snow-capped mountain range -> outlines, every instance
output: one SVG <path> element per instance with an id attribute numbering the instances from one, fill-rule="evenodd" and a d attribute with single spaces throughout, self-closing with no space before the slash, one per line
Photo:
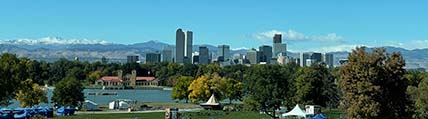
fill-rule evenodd
<path id="1" fill-rule="evenodd" d="M 102 40 L 97 40 L 79 39 L 64 39 L 60 37 L 45 37 L 43 38 L 35 39 L 25 38 L 21 39 L 5 40 L 0 41 L 0 44 L 4 44 L 23 45 L 39 45 L 43 44 L 44 45 L 73 45 L 82 44 L 86 45 L 91 44 L 98 44 L 105 45 L 110 44 L 106 41 Z"/>

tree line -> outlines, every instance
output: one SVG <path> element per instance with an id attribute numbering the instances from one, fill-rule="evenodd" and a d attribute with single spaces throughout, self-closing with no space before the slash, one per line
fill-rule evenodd
<path id="1" fill-rule="evenodd" d="M 404 70 L 405 62 L 400 53 L 387 53 L 381 48 L 369 52 L 362 46 L 353 50 L 348 57 L 349 62 L 341 67 L 335 68 L 327 68 L 322 62 L 308 67 L 301 67 L 294 63 L 282 65 L 233 65 L 221 67 L 217 64 L 202 65 L 166 63 L 142 64 L 130 63 L 82 62 L 63 59 L 53 62 L 36 61 L 25 58 L 19 58 L 12 54 L 1 54 L 0 59 L 0 73 L 1 77 L 0 88 L 0 104 L 7 104 L 11 99 L 26 100 L 21 98 L 25 95 L 42 95 L 43 91 L 37 91 L 42 84 L 55 85 L 54 95 L 52 98 L 55 103 L 67 105 L 76 105 L 83 100 L 83 86 L 92 84 L 96 80 L 103 76 L 116 75 L 118 70 L 122 70 L 126 73 L 137 69 L 137 74 L 154 76 L 161 80 L 161 85 L 173 87 L 172 99 L 184 100 L 194 102 L 204 102 L 213 94 L 220 100 L 226 99 L 242 101 L 244 110 L 260 110 L 268 112 L 277 109 L 281 106 L 292 107 L 296 104 L 314 104 L 326 107 L 340 108 L 345 111 L 348 118 L 428 118 L 427 96 L 428 92 L 428 72 L 416 70 Z M 28 105 L 34 105 L 47 100 L 44 98 L 32 98 L 36 100 L 24 101 Z M 70 92 L 76 92 L 72 98 L 62 94 L 70 95 Z"/>
<path id="2" fill-rule="evenodd" d="M 221 100 L 225 99 L 242 101 L 245 110 L 260 111 L 265 111 L 270 117 L 277 117 L 271 113 L 267 112 L 277 110 L 281 106 L 285 106 L 290 109 L 296 104 L 313 104 L 341 109 L 346 113 L 346 117 L 351 119 L 370 118 L 378 118 L 382 119 L 395 118 L 428 118 L 428 72 L 419 70 L 405 70 L 405 61 L 399 52 L 390 53 L 386 53 L 386 49 L 378 48 L 370 52 L 366 51 L 366 47 L 358 47 L 349 54 L 349 62 L 341 67 L 335 68 L 328 68 L 322 63 L 317 64 L 307 67 L 301 67 L 296 64 L 292 63 L 284 65 L 254 65 L 250 66 L 240 65 L 236 65 L 220 67 L 216 64 L 211 64 L 203 66 L 196 74 L 179 76 L 177 79 L 173 89 L 172 98 L 180 100 L 189 100 L 193 102 L 202 102 L 207 100 L 211 94 L 215 95 Z"/>

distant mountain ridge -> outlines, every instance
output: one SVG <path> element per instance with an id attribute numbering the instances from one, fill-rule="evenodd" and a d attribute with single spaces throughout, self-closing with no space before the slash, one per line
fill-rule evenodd
<path id="1" fill-rule="evenodd" d="M 171 48 L 175 50 L 173 45 L 157 41 L 149 41 L 141 43 L 129 44 L 130 45 L 110 43 L 105 41 L 93 40 L 71 40 L 71 41 L 56 37 L 49 37 L 36 40 L 27 39 L 25 40 L 18 40 L 0 41 L 0 53 L 14 53 L 21 57 L 27 57 L 33 59 L 39 60 L 54 61 L 60 58 L 74 59 L 76 57 L 83 61 L 100 61 L 103 56 L 107 58 L 112 62 L 125 62 L 128 55 L 137 55 L 141 57 L 141 61 L 145 59 L 145 53 L 150 52 L 161 52 L 163 48 Z M 428 69 L 428 49 L 421 49 L 409 50 L 402 48 L 386 46 L 386 48 L 388 53 L 395 52 L 401 52 L 406 60 L 407 68 L 424 68 Z M 346 59 L 349 53 L 345 51 L 339 52 L 330 52 L 334 55 L 335 63 L 340 59 Z M 196 51 L 199 50 L 199 46 L 207 46 L 212 54 L 216 54 L 218 49 L 217 46 L 202 44 L 204 45 L 194 45 L 192 50 Z M 236 50 L 231 50 L 231 54 L 245 54 L 248 49 L 241 48 Z M 294 57 L 299 57 L 299 53 L 288 52 L 288 55 Z M 371 51 L 371 48 L 367 49 Z"/>

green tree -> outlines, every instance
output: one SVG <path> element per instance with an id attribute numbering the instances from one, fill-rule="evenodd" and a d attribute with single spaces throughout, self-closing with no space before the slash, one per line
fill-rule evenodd
<path id="1" fill-rule="evenodd" d="M 315 64 L 310 67 L 306 67 L 302 68 L 297 72 L 298 76 L 296 79 L 295 85 L 296 89 L 295 101 L 294 102 L 298 104 L 315 104 L 323 106 L 327 106 L 327 104 L 333 103 L 337 103 L 340 99 L 337 94 L 338 93 L 337 88 L 338 87 L 334 84 L 334 80 L 333 77 L 325 66 L 326 65 L 322 63 L 320 64 Z"/>
<path id="2" fill-rule="evenodd" d="M 404 71 L 405 62 L 399 53 L 393 53 L 392 55 L 388 55 L 385 53 L 385 49 L 374 49 L 372 53 L 367 53 L 364 47 L 355 49 L 348 57 L 349 63 L 341 68 L 340 75 L 341 73 L 340 87 L 343 93 L 343 105 L 348 118 L 352 119 L 363 118 L 378 118 L 382 119 L 395 118 L 410 118 L 411 113 L 408 109 L 409 100 L 409 96 L 405 93 L 407 85 L 407 81 L 404 77 L 405 69 Z"/>
<path id="3" fill-rule="evenodd" d="M 52 101 L 58 104 L 58 105 L 67 106 L 79 106 L 80 103 L 84 101 L 83 87 L 81 83 L 73 77 L 66 77 L 66 78 L 57 83 L 53 92 Z"/>
<path id="4" fill-rule="evenodd" d="M 18 59 L 15 55 L 5 53 L 7 54 L 4 54 L 0 55 L 0 105 L 6 105 L 10 104 L 10 100 L 14 98 L 15 94 L 15 92 L 20 86 L 20 82 L 28 78 L 28 74 L 26 65 L 25 65 L 28 60 L 22 59 Z"/>
<path id="5" fill-rule="evenodd" d="M 222 67 L 220 72 L 221 76 L 226 77 L 224 78 L 229 78 L 242 82 L 244 79 L 245 72 L 247 71 L 249 67 L 245 65 L 237 64 L 239 65 L 230 65 L 223 67 Z"/>
<path id="6" fill-rule="evenodd" d="M 243 83 L 233 79 L 229 78 L 223 78 L 226 80 L 222 81 L 225 83 L 225 87 L 223 91 L 224 95 L 225 98 L 229 99 L 229 103 L 231 104 L 233 100 L 241 100 L 241 99 L 243 95 Z"/>
<path id="7" fill-rule="evenodd" d="M 66 77 L 72 77 L 80 81 L 84 81 L 86 79 L 86 75 L 82 68 L 80 67 L 74 67 L 70 69 L 67 71 L 65 78 Z"/>
<path id="8" fill-rule="evenodd" d="M 38 104 L 43 102 L 47 104 L 48 100 L 46 96 L 46 91 L 39 86 L 38 84 L 34 83 L 33 82 L 31 79 L 26 79 L 28 80 L 23 81 L 21 85 L 21 87 L 18 91 L 16 95 L 16 98 L 19 102 L 21 107 L 30 107 Z"/>
<path id="9" fill-rule="evenodd" d="M 95 70 L 97 71 L 93 71 L 88 75 L 88 79 L 86 81 L 87 84 L 95 84 L 95 81 L 101 78 L 101 73 L 103 73 L 99 70 Z"/>
<path id="10" fill-rule="evenodd" d="M 215 63 L 210 64 L 204 65 L 203 65 L 199 67 L 197 72 L 196 77 L 203 76 L 201 75 L 208 74 L 219 73 L 221 69 L 220 65 Z"/>
<path id="11" fill-rule="evenodd" d="M 173 87 L 172 96 L 171 94 L 172 99 L 185 100 L 187 104 L 188 102 L 189 97 L 188 99 L 188 97 L 190 93 L 189 89 L 188 91 L 190 85 L 194 79 L 193 77 L 186 76 L 182 76 L 178 78 L 177 81 L 176 85 Z"/>
<path id="12" fill-rule="evenodd" d="M 409 86 L 413 86 L 417 87 L 422 80 L 428 78 L 428 72 L 418 71 L 420 70 L 416 70 L 410 69 L 412 70 L 408 70 L 405 75 L 406 79 L 410 80 L 409 81 Z"/>
<path id="13" fill-rule="evenodd" d="M 424 78 L 419 84 L 418 87 L 410 86 L 408 89 L 408 91 L 412 98 L 414 102 L 415 112 L 416 112 L 413 116 L 413 118 L 420 119 L 427 119 L 428 117 L 428 78 Z"/>
<path id="14" fill-rule="evenodd" d="M 261 106 L 252 109 L 257 109 L 267 112 L 265 113 L 274 118 L 278 117 L 273 113 L 269 113 L 268 110 L 272 110 L 273 111 L 279 108 L 282 104 L 287 94 L 288 90 L 288 79 L 291 78 L 294 72 L 290 72 L 281 66 L 279 65 L 255 65 L 250 68 L 248 73 L 244 81 L 244 90 L 247 97 L 245 98 L 244 102 L 253 102 L 251 103 L 258 102 L 253 106 Z"/>
<path id="15" fill-rule="evenodd" d="M 74 63 L 73 62 L 68 60 L 64 58 L 62 58 L 57 61 L 56 61 L 50 65 L 49 70 L 50 76 L 47 82 L 50 85 L 52 85 L 56 83 L 65 77 L 67 73 L 67 71 L 73 67 L 74 67 Z"/>
<path id="16" fill-rule="evenodd" d="M 182 64 L 181 70 L 179 72 L 180 75 L 187 76 L 195 76 L 197 72 L 199 67 L 197 66 L 199 65 L 191 64 L 184 64 L 183 66 Z"/>

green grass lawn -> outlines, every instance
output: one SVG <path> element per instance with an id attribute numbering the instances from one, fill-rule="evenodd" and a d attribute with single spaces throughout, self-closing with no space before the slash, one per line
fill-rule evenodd
<path id="1" fill-rule="evenodd" d="M 141 113 L 135 114 L 137 113 L 123 114 L 85 114 L 70 116 L 60 117 L 56 117 L 52 119 L 103 119 L 133 119 L 138 116 L 138 119 L 163 119 L 165 113 L 161 112 L 157 112 L 155 113 Z M 190 114 L 188 113 L 183 115 L 182 117 L 184 116 L 188 118 L 191 117 L 191 119 L 207 119 L 211 117 L 215 119 L 260 119 L 262 118 L 269 119 L 269 117 L 265 115 L 261 115 L 255 112 L 232 112 L 228 114 L 224 113 L 220 114 L 216 113 L 213 112 L 209 114 L 207 113 L 197 113 L 195 112 Z"/>
<path id="2" fill-rule="evenodd" d="M 164 118 L 164 113 L 132 113 L 128 114 L 84 114 L 69 116 L 59 117 L 57 116 L 51 119 L 133 119 L 136 117 L 138 117 L 140 119 L 160 119 Z"/>
<path id="3" fill-rule="evenodd" d="M 264 114 L 260 114 L 257 112 L 233 112 L 227 113 L 220 111 L 203 111 L 199 112 L 189 112 L 185 113 L 180 117 L 187 117 L 187 119 L 191 118 L 192 119 L 209 119 L 211 116 L 215 119 L 265 119 L 269 119 L 271 118 Z M 164 113 L 162 112 L 155 112 L 153 113 L 140 113 L 118 114 L 83 114 L 71 116 L 61 117 L 56 117 L 52 119 L 133 119 L 138 116 L 138 119 L 163 119 L 164 117 Z M 330 119 L 339 119 L 343 113 L 338 110 L 332 110 L 331 112 L 329 111 L 323 111 L 324 114 Z M 286 119 L 290 119 L 292 118 L 288 118 Z"/>

